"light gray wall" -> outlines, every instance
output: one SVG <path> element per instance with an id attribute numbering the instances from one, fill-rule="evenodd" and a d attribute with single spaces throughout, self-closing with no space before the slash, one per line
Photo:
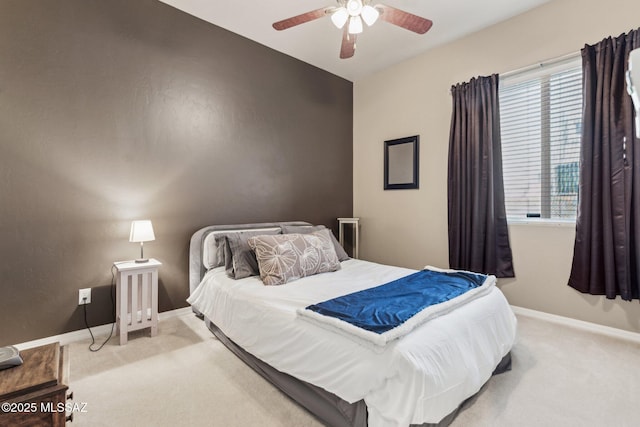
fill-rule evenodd
<path id="1" fill-rule="evenodd" d="M 139 247 L 127 241 L 131 219 L 152 219 L 157 239 L 145 246 L 145 253 L 163 262 L 160 272 L 159 306 L 162 311 L 186 306 L 188 286 L 188 244 L 191 233 L 204 225 L 261 221 L 305 220 L 336 227 L 336 217 L 352 215 L 352 83 L 207 23 L 155 0 L 0 0 L 0 345 L 21 342 L 83 328 L 82 311 L 77 305 L 78 288 L 93 287 L 92 303 L 88 306 L 91 325 L 111 322 L 110 273 L 112 262 L 138 257 Z"/>
<path id="2" fill-rule="evenodd" d="M 480 75 L 503 73 L 580 50 L 587 43 L 595 43 L 608 36 L 615 36 L 640 26 L 640 2 L 633 0 L 554 0 L 526 13 L 356 82 L 354 86 L 354 214 L 361 218 L 361 254 L 365 259 L 417 268 L 429 265 L 448 266 L 447 213 L 447 160 L 451 107 L 450 86 Z M 510 229 L 516 280 L 501 280 L 499 284 L 510 302 L 514 305 L 633 331 L 640 331 L 640 304 L 581 294 L 567 286 L 573 251 L 574 227 L 555 227 L 511 224 Z M 382 191 L 383 140 L 420 134 L 420 190 Z"/>

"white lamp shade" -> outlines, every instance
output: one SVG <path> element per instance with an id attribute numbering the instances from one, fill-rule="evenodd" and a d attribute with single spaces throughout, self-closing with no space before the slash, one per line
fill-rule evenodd
<path id="1" fill-rule="evenodd" d="M 133 221 L 131 225 L 130 238 L 130 242 L 142 242 L 151 241 L 155 240 L 155 237 L 151 220 L 139 220 L 137 221 Z"/>
<path id="2" fill-rule="evenodd" d="M 369 26 L 373 25 L 375 23 L 379 16 L 379 14 L 378 10 L 373 7 L 369 5 L 367 5 L 362 8 L 361 16 L 365 23 Z"/>
<path id="3" fill-rule="evenodd" d="M 342 29 L 346 23 L 349 17 L 349 13 L 348 13 L 346 8 L 345 7 L 341 7 L 337 10 L 331 15 L 331 19 L 333 23 L 337 28 Z"/>
<path id="4" fill-rule="evenodd" d="M 358 16 L 352 16 L 350 19 L 348 31 L 351 34 L 359 34 L 363 32 L 363 30 L 362 19 Z"/>

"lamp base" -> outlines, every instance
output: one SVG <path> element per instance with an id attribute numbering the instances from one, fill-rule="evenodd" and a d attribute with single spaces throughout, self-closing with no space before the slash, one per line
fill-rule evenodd
<path id="1" fill-rule="evenodd" d="M 137 259 L 136 258 L 135 263 L 145 263 L 149 262 L 149 259 Z"/>

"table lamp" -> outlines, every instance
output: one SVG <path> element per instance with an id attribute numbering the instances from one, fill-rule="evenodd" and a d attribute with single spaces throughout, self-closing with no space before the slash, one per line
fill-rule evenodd
<path id="1" fill-rule="evenodd" d="M 140 258 L 135 260 L 136 263 L 144 263 L 150 260 L 144 257 L 143 250 L 143 243 L 146 241 L 151 241 L 155 240 L 155 237 L 151 221 L 149 220 L 140 220 L 136 221 L 132 221 L 129 242 L 140 242 L 140 248 L 141 252 Z"/>

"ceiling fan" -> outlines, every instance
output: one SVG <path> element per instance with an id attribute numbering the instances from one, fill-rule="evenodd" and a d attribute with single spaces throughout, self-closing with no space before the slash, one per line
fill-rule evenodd
<path id="1" fill-rule="evenodd" d="M 430 29 L 433 23 L 432 21 L 387 5 L 379 4 L 371 5 L 372 0 L 337 0 L 338 7 L 331 6 L 314 10 L 276 22 L 272 26 L 277 30 L 284 30 L 329 15 L 335 26 L 343 30 L 343 35 L 340 56 L 343 59 L 352 57 L 355 52 L 355 46 L 357 35 L 363 32 L 363 21 L 370 27 L 379 19 L 419 34 L 424 34 Z"/>

